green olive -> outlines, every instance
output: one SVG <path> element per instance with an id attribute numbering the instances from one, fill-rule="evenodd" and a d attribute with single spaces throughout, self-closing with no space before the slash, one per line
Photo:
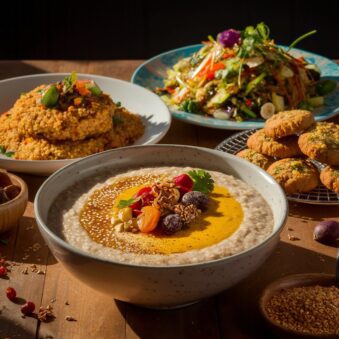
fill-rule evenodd
<path id="1" fill-rule="evenodd" d="M 45 106 L 50 108 L 55 106 L 58 102 L 59 97 L 59 93 L 55 85 L 51 85 L 43 94 L 41 99 L 41 103 Z"/>
<path id="2" fill-rule="evenodd" d="M 320 96 L 328 94 L 333 91 L 334 91 L 337 85 L 337 83 L 336 81 L 327 79 L 328 80 L 323 80 L 317 83 L 316 86 L 316 91 Z"/>

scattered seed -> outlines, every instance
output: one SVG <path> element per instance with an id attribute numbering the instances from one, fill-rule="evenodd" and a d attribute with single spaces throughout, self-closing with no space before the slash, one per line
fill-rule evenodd
<path id="1" fill-rule="evenodd" d="M 296 241 L 301 239 L 295 236 L 290 234 L 288 234 L 288 239 L 292 241 Z"/>
<path id="2" fill-rule="evenodd" d="M 65 319 L 65 320 L 70 321 L 77 321 L 74 317 L 70 316 L 66 316 Z"/>

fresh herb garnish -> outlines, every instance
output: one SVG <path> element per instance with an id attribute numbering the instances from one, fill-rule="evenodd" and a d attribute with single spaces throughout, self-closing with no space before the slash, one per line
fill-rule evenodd
<path id="1" fill-rule="evenodd" d="M 7 157 L 12 158 L 15 153 L 16 152 L 9 151 L 7 152 L 6 152 L 3 154 Z"/>
<path id="2" fill-rule="evenodd" d="M 6 148 L 4 146 L 0 145 L 0 154 L 4 154 L 6 152 Z"/>
<path id="3" fill-rule="evenodd" d="M 132 198 L 130 199 L 124 200 L 120 200 L 117 206 L 119 208 L 123 208 L 128 207 L 132 204 L 138 200 L 139 199 Z"/>
<path id="4" fill-rule="evenodd" d="M 68 76 L 66 76 L 63 80 L 63 91 L 64 93 L 71 92 L 77 80 L 77 73 L 73 72 Z"/>
<path id="5" fill-rule="evenodd" d="M 189 176 L 190 176 L 194 183 L 193 190 L 202 192 L 203 193 L 208 194 L 213 191 L 214 187 L 214 181 L 209 173 L 201 169 L 197 169 L 199 170 L 193 170 L 188 172 Z"/>
<path id="6" fill-rule="evenodd" d="M 120 101 L 118 101 L 117 103 L 116 101 L 116 106 L 118 107 L 122 107 L 120 106 L 122 105 Z"/>

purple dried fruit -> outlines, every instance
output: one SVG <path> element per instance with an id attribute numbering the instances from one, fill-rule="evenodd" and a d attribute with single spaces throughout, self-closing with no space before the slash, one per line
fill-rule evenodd
<path id="1" fill-rule="evenodd" d="M 182 203 L 185 205 L 189 205 L 192 204 L 196 206 L 199 209 L 203 211 L 204 211 L 207 209 L 209 201 L 209 199 L 207 195 L 199 191 L 192 191 L 183 195 L 182 199 Z"/>
<path id="2" fill-rule="evenodd" d="M 169 235 L 179 231 L 183 228 L 184 224 L 181 218 L 178 214 L 169 214 L 162 219 L 161 224 L 161 228 L 164 233 Z"/>
<path id="3" fill-rule="evenodd" d="M 319 223 L 314 229 L 313 235 L 314 239 L 315 240 L 325 244 L 335 244 L 337 240 L 338 238 L 339 240 L 339 222 L 338 222 L 334 220 L 327 220 Z"/>

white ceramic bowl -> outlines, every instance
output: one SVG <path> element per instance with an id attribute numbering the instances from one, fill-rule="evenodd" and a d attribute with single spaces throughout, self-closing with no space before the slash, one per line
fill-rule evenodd
<path id="1" fill-rule="evenodd" d="M 142 118 L 146 128 L 143 136 L 133 144 L 138 145 L 154 144 L 160 141 L 168 131 L 171 123 L 171 116 L 167 107 L 157 95 L 146 89 L 128 82 L 113 78 L 89 74 L 78 74 L 79 79 L 93 79 L 105 93 L 108 93 L 115 102 L 121 101 L 122 105 L 132 112 L 138 113 Z M 61 80 L 70 73 L 46 73 L 12 78 L 0 81 L 0 115 L 11 108 L 22 92 L 27 92 L 42 84 L 46 84 L 56 82 Z M 78 159 L 50 160 L 19 160 L 8 158 L 0 154 L 0 167 L 4 168 L 10 171 L 44 175 L 48 175 L 64 166 L 76 161 Z"/>
<path id="2" fill-rule="evenodd" d="M 80 280 L 98 290 L 120 300 L 149 307 L 170 307 L 186 304 L 218 293 L 237 283 L 259 267 L 267 258 L 279 240 L 279 234 L 287 218 L 288 207 L 284 192 L 280 187 L 267 173 L 241 158 L 214 150 L 188 146 L 170 145 L 157 145 L 153 146 L 128 147 L 105 152 L 85 158 L 58 171 L 45 181 L 36 195 L 35 204 L 35 213 L 40 231 L 54 255 L 65 267 L 69 271 Z M 69 189 L 75 182 L 108 170 L 112 169 L 124 172 L 129 169 L 153 166 L 189 166 L 218 171 L 236 176 L 253 187 L 266 199 L 274 214 L 274 229 L 271 235 L 260 244 L 246 251 L 229 257 L 198 264 L 155 267 L 151 266 L 133 265 L 104 260 L 84 252 L 72 246 L 63 240 L 61 232 L 61 222 L 54 228 L 49 225 L 47 221 L 49 210 L 56 197 L 64 191 Z"/>

